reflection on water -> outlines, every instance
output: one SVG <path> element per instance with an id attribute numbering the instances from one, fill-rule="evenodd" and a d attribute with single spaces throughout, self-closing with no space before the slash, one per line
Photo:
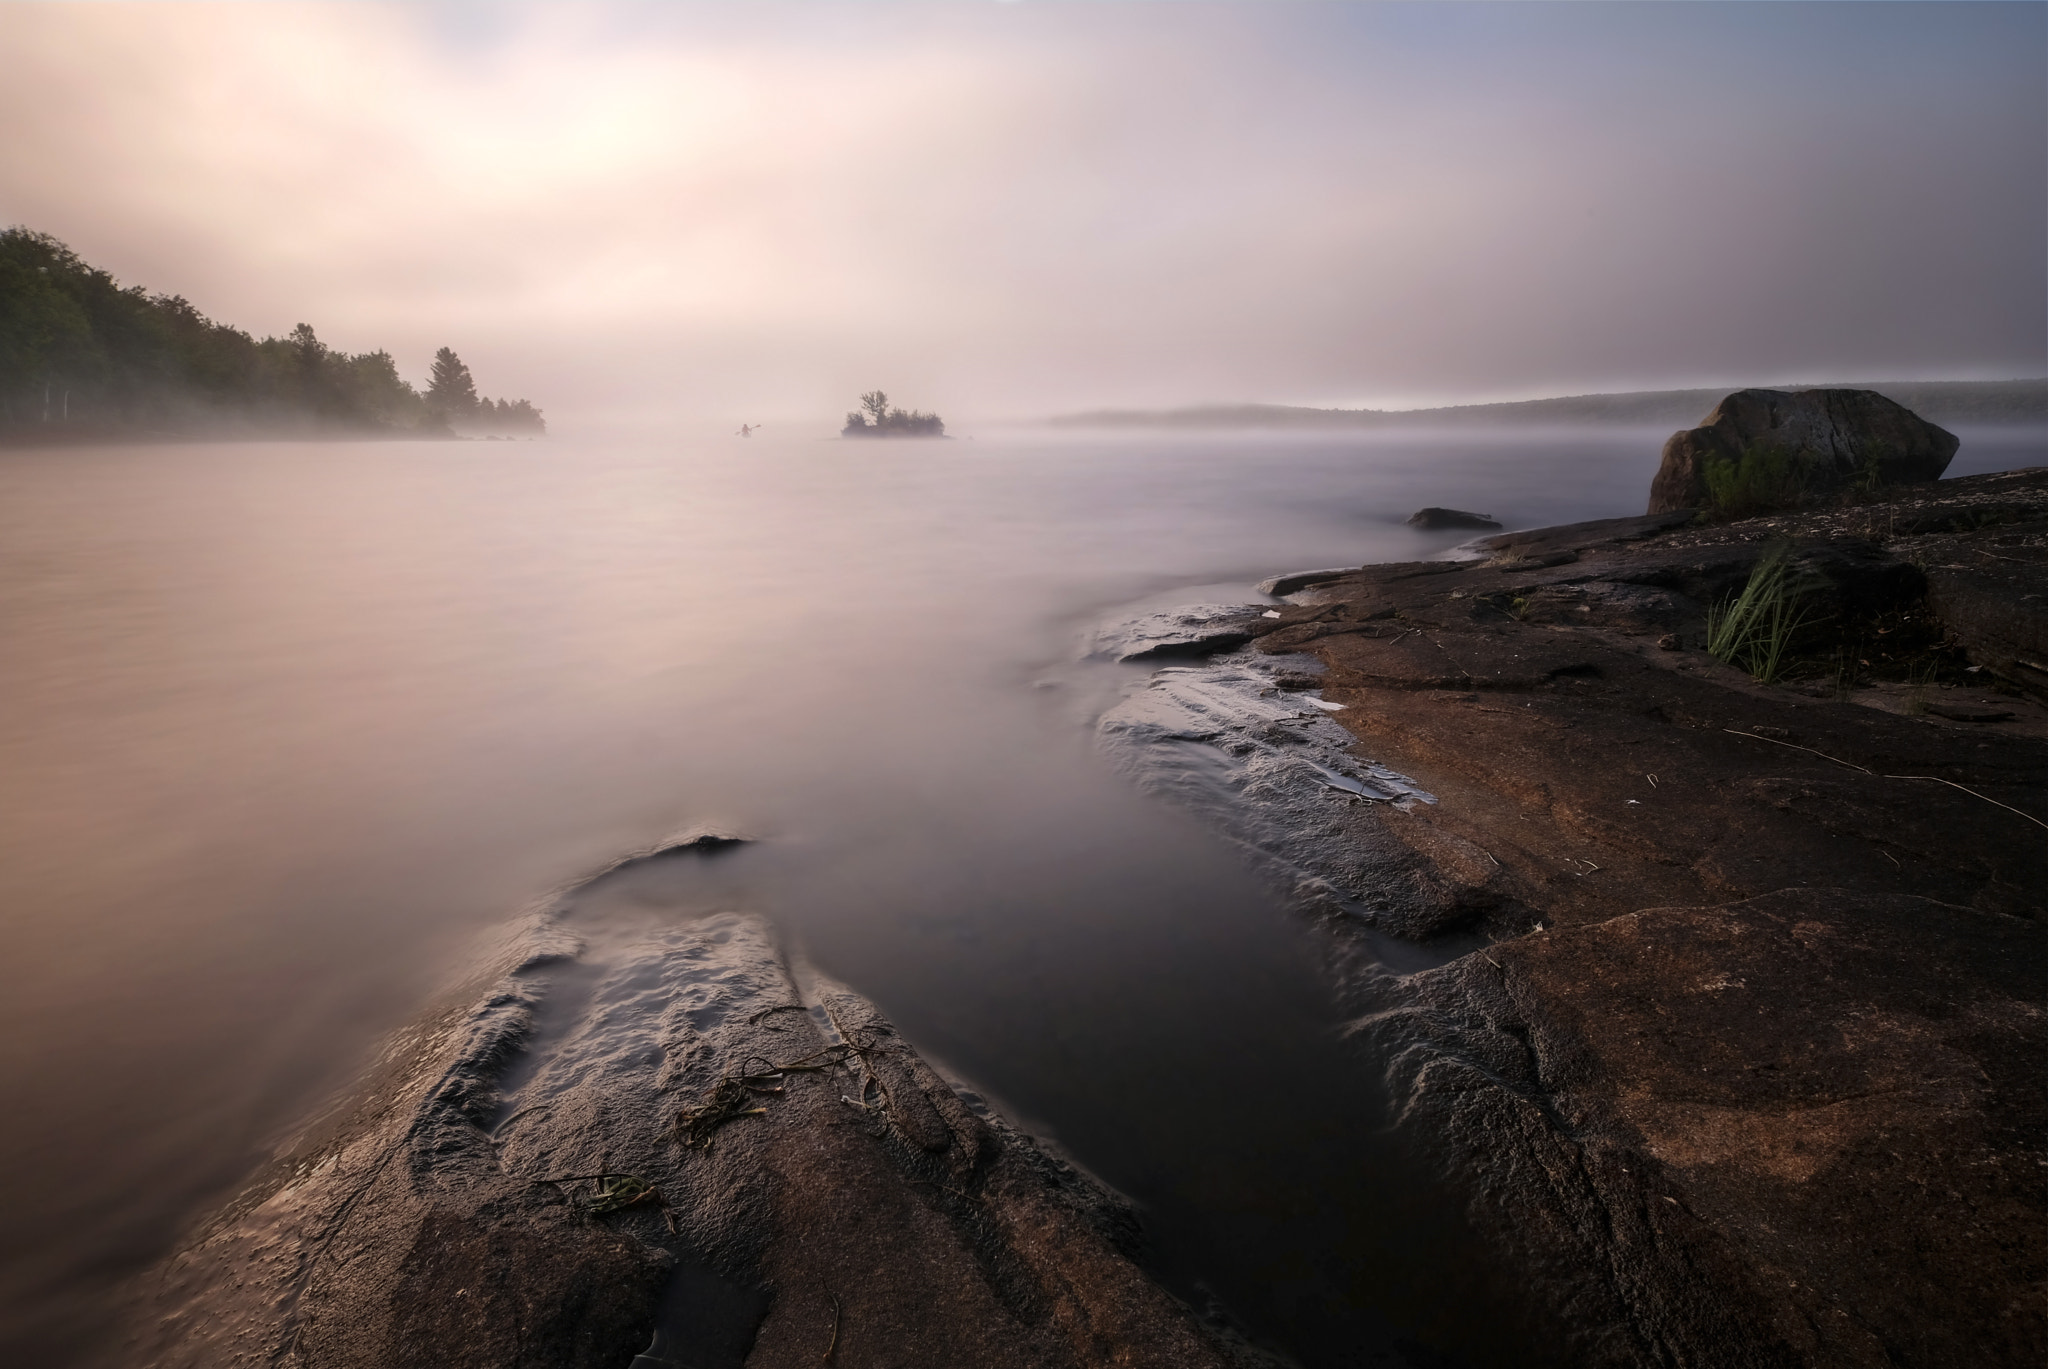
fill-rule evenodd
<path id="1" fill-rule="evenodd" d="M 0 1348 L 11 1363 L 78 1362 L 118 1280 L 146 1264 L 362 1065 L 378 1039 L 461 974 L 494 928 L 545 888 L 686 825 L 736 827 L 764 841 L 720 868 L 719 899 L 768 912 L 826 970 L 876 999 L 913 1039 L 1146 1204 L 1159 1266 L 1186 1292 L 1199 1283 L 1312 1363 L 1397 1333 L 1490 1357 L 1457 1286 L 1455 1239 L 1374 1148 L 1372 1101 L 1346 1089 L 1314 943 L 1207 833 L 1125 788 L 1092 752 L 1075 683 L 1039 689 L 1096 612 L 1186 583 L 1249 583 L 1276 570 L 1429 554 L 1456 539 L 1403 529 L 1397 519 L 1425 502 L 1480 509 L 1520 525 L 1638 511 L 1662 433 L 1001 440 L 850 446 L 828 441 L 190 446 L 0 453 L 0 746 L 9 990 L 0 1000 L 0 1073 L 12 1122 L 0 1136 Z"/>

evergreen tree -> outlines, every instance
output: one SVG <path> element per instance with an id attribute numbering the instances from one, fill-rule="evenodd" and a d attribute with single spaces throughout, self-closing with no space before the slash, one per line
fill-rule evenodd
<path id="1" fill-rule="evenodd" d="M 467 418 L 476 412 L 479 402 L 471 374 L 468 368 L 450 348 L 444 346 L 435 353 L 425 398 L 430 411 L 446 420 Z"/>

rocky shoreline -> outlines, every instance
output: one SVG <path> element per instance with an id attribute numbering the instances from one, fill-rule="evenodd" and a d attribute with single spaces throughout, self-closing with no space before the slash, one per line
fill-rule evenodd
<path id="1" fill-rule="evenodd" d="M 1451 559 L 1303 572 L 1266 583 L 1267 602 L 1161 613 L 1099 633 L 1090 654 L 1158 667 L 1098 721 L 1102 748 L 1138 785 L 1202 814 L 1326 926 L 1357 1049 L 1355 1087 L 1390 1091 L 1400 1133 L 1462 1202 L 1494 1263 L 1469 1277 L 1518 1314 L 1527 1363 L 1567 1366 L 2028 1365 L 2048 1349 L 2048 1093 L 2039 1079 L 2048 1012 L 2048 469 L 1896 489 L 1810 511 L 1703 525 L 1689 510 L 1482 537 Z M 1143 1272 L 1131 1207 L 925 1062 L 869 1002 L 805 965 L 752 913 L 657 917 L 643 887 L 734 851 L 738 838 L 702 834 L 623 861 L 538 906 L 494 968 L 395 1043 L 360 1096 L 285 1148 L 275 1166 L 141 1285 L 122 1362 L 185 1367 L 981 1365 L 1277 1366 L 1216 1319 L 1197 1316 Z M 1807 622 L 1774 684 L 1700 650 L 1712 616 L 1769 564 L 1783 567 Z"/>
<path id="2" fill-rule="evenodd" d="M 2038 1069 L 2048 1038 L 2048 469 L 1922 485 L 1820 510 L 1702 526 L 1689 511 L 1485 537 L 1460 559 L 1310 572 L 1269 582 L 1276 608 L 1191 614 L 1179 642 L 1151 623 L 1142 652 L 1221 655 L 1161 671 L 1102 721 L 1103 744 L 1141 784 L 1207 814 L 1326 919 L 1347 964 L 1363 1070 L 1386 1070 L 1409 1138 L 1461 1192 L 1525 1313 L 1532 1361 L 1571 1365 L 2023 1365 L 2048 1357 L 2048 1098 Z M 1710 618 L 1769 556 L 1786 558 L 1809 613 L 1806 672 L 1768 686 L 1699 649 Z M 1387 935 L 1438 955 L 1390 963 Z"/>

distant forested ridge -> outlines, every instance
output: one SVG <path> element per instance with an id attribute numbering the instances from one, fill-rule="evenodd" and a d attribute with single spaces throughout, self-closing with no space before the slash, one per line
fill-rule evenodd
<path id="1" fill-rule="evenodd" d="M 848 413 L 842 437 L 894 437 L 898 436 L 943 437 L 945 433 L 943 420 L 936 414 L 892 408 L 885 392 L 878 390 L 861 395 L 862 409 Z"/>
<path id="2" fill-rule="evenodd" d="M 1058 426 L 1106 428 L 1268 428 L 1331 429 L 1422 426 L 1628 424 L 1692 426 L 1726 395 L 1742 385 L 1722 387 L 1587 395 L 1401 411 L 1329 409 L 1257 404 L 1217 405 L 1168 410 L 1105 410 L 1055 417 L 1049 421 Z M 1953 424 L 1992 423 L 2038 424 L 2048 420 L 2048 378 L 1993 381 L 1889 381 L 1767 386 L 1776 389 L 1847 388 L 1875 390 L 1932 422 Z"/>
<path id="3" fill-rule="evenodd" d="M 525 400 L 494 400 L 478 396 L 470 372 L 450 348 L 439 350 L 424 394 L 402 378 L 388 351 L 351 354 L 330 348 L 303 322 L 284 338 L 261 338 L 207 318 L 184 298 L 121 286 L 109 273 L 90 266 L 52 236 L 17 227 L 0 231 L 0 433 L 15 440 L 76 436 L 360 435 L 371 436 L 537 435 L 546 432 L 542 413 Z"/>

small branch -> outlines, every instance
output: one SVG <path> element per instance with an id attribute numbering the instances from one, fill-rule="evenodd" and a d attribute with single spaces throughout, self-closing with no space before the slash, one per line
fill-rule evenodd
<path id="1" fill-rule="evenodd" d="M 840 1300 L 829 1290 L 824 1290 L 832 1303 L 834 1316 L 830 1340 L 821 1357 L 820 1363 L 830 1363 L 834 1355 L 839 1334 L 842 1311 Z"/>
<path id="2" fill-rule="evenodd" d="M 1753 733 L 1724 728 L 1722 731 L 1729 734 L 1762 741 L 1815 755 L 1825 760 L 1868 775 L 1876 774 L 1867 768 L 1826 754 L 1817 750 Z"/>
<path id="3" fill-rule="evenodd" d="M 1723 728 L 1726 733 L 1763 741 L 1812 754 L 1831 762 L 1876 778 L 1933 782 L 1943 784 L 2010 812 L 2048 831 L 2048 823 L 2025 812 L 1953 781 L 1933 776 L 1883 774 L 1810 748 L 1747 732 Z"/>
<path id="4" fill-rule="evenodd" d="M 2013 813 L 2034 824 L 2048 831 L 2048 823 L 2032 816 L 2018 809 L 1954 782 L 1939 777 L 1906 775 L 1882 775 L 1888 779 L 1917 780 L 1941 783 Z"/>

